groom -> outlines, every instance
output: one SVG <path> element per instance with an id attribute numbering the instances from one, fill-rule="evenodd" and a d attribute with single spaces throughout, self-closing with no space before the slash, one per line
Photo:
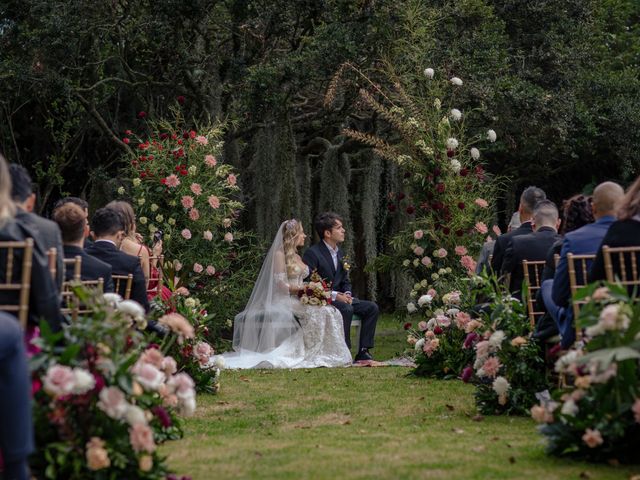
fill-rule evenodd
<path id="1" fill-rule="evenodd" d="M 351 348 L 350 330 L 353 314 L 357 314 L 361 319 L 361 329 L 359 343 L 360 348 L 354 361 L 369 360 L 374 360 L 368 350 L 374 346 L 374 339 L 376 324 L 378 317 L 378 306 L 373 302 L 358 299 L 353 297 L 347 271 L 344 267 L 343 253 L 339 248 L 339 244 L 344 241 L 345 231 L 341 217 L 335 213 L 329 212 L 319 213 L 314 222 L 314 228 L 320 237 L 320 241 L 306 250 L 303 256 L 303 261 L 308 265 L 311 272 L 316 270 L 320 276 L 332 283 L 331 302 L 342 314 L 347 347 Z"/>

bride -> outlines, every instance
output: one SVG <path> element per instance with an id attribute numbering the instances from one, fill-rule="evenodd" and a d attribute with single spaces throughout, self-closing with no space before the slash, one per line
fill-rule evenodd
<path id="1" fill-rule="evenodd" d="M 331 305 L 321 306 L 303 305 L 298 298 L 298 292 L 303 286 L 303 279 L 309 276 L 309 267 L 303 263 L 297 249 L 303 246 L 306 236 L 299 220 L 291 219 L 282 223 L 264 262 L 245 310 L 236 316 L 234 324 L 233 352 L 222 354 L 226 368 L 299 368 L 344 366 L 351 364 L 351 354 L 345 342 L 342 317 L 339 311 Z"/>

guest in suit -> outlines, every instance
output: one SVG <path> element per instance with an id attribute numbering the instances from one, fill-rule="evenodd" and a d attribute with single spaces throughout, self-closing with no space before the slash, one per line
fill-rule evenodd
<path id="1" fill-rule="evenodd" d="M 518 211 L 521 224 L 516 228 L 505 234 L 499 236 L 496 240 L 493 252 L 493 257 L 491 263 L 492 271 L 499 275 L 504 269 L 503 264 L 505 257 L 505 253 L 513 238 L 522 235 L 527 235 L 533 232 L 532 223 L 532 217 L 534 209 L 537 203 L 546 199 L 546 195 L 544 191 L 534 186 L 530 186 L 525 189 L 521 195 Z"/>
<path id="2" fill-rule="evenodd" d="M 623 247 L 640 246 L 640 177 L 638 177 L 634 183 L 630 186 L 622 199 L 617 209 L 617 221 L 613 222 L 603 238 L 595 259 L 588 275 L 588 281 L 592 282 L 605 279 L 604 259 L 601 246 L 606 245 L 610 247 Z M 614 275 L 619 275 L 619 266 L 614 263 Z M 631 272 L 631 262 L 627 261 L 627 271 Z M 640 255 L 636 255 L 637 264 L 640 264 Z"/>
<path id="3" fill-rule="evenodd" d="M 149 307 L 146 292 L 145 279 L 138 258 L 127 254 L 119 250 L 124 234 L 124 221 L 121 215 L 117 212 L 108 208 L 101 208 L 96 211 L 91 222 L 91 227 L 94 243 L 86 249 L 86 253 L 112 266 L 113 275 L 124 275 L 133 274 L 133 283 L 131 293 L 131 299 L 139 303 L 148 311 Z M 124 294 L 124 283 L 121 291 L 116 293 Z"/>
<path id="4" fill-rule="evenodd" d="M 36 325 L 44 318 L 53 331 L 60 330 L 63 317 L 60 312 L 60 302 L 59 295 L 54 282 L 49 272 L 47 255 L 39 243 L 34 243 L 31 272 L 31 285 L 29 297 L 29 325 Z M 8 164 L 0 154 L 0 241 L 21 241 L 38 236 L 33 226 L 15 220 L 16 207 L 11 198 L 11 181 Z M 0 304 L 6 304 L 15 305 L 19 304 L 19 291 L 1 291 L 0 296 Z M 23 250 L 19 249 L 14 251 L 13 274 L 13 279 L 19 279 L 22 271 Z M 7 262 L 6 256 L 0 256 L 0 283 L 6 282 Z"/>
<path id="5" fill-rule="evenodd" d="M 52 248 L 56 248 L 56 284 L 59 292 L 63 279 L 62 241 L 60 231 L 56 223 L 33 213 L 36 201 L 36 196 L 32 189 L 32 180 L 25 168 L 17 164 L 10 164 L 10 173 L 12 185 L 12 191 L 11 196 L 18 209 L 16 213 L 16 220 L 20 223 L 30 226 L 34 232 L 37 232 L 34 238 L 34 242 L 39 244 L 46 253 Z"/>
<path id="6" fill-rule="evenodd" d="M 28 466 L 28 457 L 34 450 L 33 427 L 31 413 L 31 385 L 24 340 L 24 334 L 16 318 L 4 312 L 0 312 L 0 426 L 0 448 L 4 463 L 3 478 L 14 480 L 28 480 L 30 476 Z"/>
<path id="7" fill-rule="evenodd" d="M 86 218 L 89 219 L 89 213 L 88 204 L 85 200 L 78 197 L 69 196 L 61 199 L 57 201 L 54 207 L 54 211 L 65 204 L 72 203 L 80 207 L 85 213 Z M 83 248 L 86 248 L 93 243 L 90 237 L 90 231 L 88 221 L 84 231 L 84 237 Z"/>
<path id="8" fill-rule="evenodd" d="M 522 285 L 524 278 L 524 273 L 522 265 L 522 260 L 536 261 L 545 260 L 549 249 L 558 238 L 557 229 L 559 225 L 558 210 L 554 203 L 546 199 L 537 204 L 533 212 L 532 223 L 535 229 L 532 233 L 513 237 L 505 252 L 502 274 L 509 274 L 509 289 L 516 297 L 520 298 Z"/>
<path id="9" fill-rule="evenodd" d="M 53 218 L 60 228 L 63 241 L 64 259 L 73 259 L 77 256 L 81 256 L 81 280 L 97 280 L 102 277 L 104 283 L 104 292 L 114 292 L 114 287 L 112 276 L 112 269 L 111 265 L 88 254 L 83 249 L 85 234 L 87 228 L 88 222 L 86 214 L 77 204 L 71 202 L 67 202 L 56 208 L 53 213 Z M 69 265 L 65 273 L 65 280 L 71 280 L 73 277 L 73 265 Z"/>
<path id="10" fill-rule="evenodd" d="M 342 219 L 339 215 L 329 212 L 319 213 L 314 222 L 314 227 L 319 236 L 320 241 L 306 250 L 303 256 L 304 263 L 309 266 L 310 272 L 317 271 L 320 276 L 332 283 L 332 304 L 339 310 L 342 315 L 347 346 L 351 347 L 350 334 L 351 323 L 354 313 L 360 317 L 362 322 L 359 343 L 360 348 L 354 361 L 373 360 L 369 350 L 373 348 L 375 331 L 379 312 L 378 307 L 375 303 L 353 297 L 352 290 L 348 275 L 348 267 L 345 268 L 344 256 L 338 245 L 344 241 L 345 233 Z"/>

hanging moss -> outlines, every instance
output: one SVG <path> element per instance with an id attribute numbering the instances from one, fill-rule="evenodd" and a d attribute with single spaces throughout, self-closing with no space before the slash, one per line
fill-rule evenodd
<path id="1" fill-rule="evenodd" d="M 380 212 L 380 186 L 381 174 L 383 173 L 382 162 L 379 156 L 370 151 L 366 151 L 361 154 L 361 158 L 365 165 L 362 186 L 361 209 L 360 207 L 363 237 L 361 243 L 364 248 L 364 256 L 367 262 L 376 257 L 378 252 L 378 240 L 377 242 L 378 226 L 377 222 Z M 377 274 L 374 272 L 369 272 L 366 277 L 367 296 L 370 300 L 375 301 L 377 297 Z"/>
<path id="2" fill-rule="evenodd" d="M 309 156 L 298 160 L 296 166 L 297 194 L 297 216 L 305 227 L 308 236 L 313 239 L 312 210 L 312 193 L 311 168 Z"/>

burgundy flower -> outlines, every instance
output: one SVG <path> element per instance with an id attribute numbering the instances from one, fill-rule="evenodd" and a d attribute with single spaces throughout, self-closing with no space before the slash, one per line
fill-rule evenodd
<path id="1" fill-rule="evenodd" d="M 437 335 L 441 334 L 443 333 L 443 329 L 439 326 L 435 326 L 433 332 Z"/>
<path id="2" fill-rule="evenodd" d="M 475 332 L 472 332 L 467 335 L 463 344 L 463 349 L 468 349 L 472 347 L 474 343 L 475 342 L 479 339 L 479 335 Z"/>
<path id="3" fill-rule="evenodd" d="M 197 136 L 197 132 L 192 130 L 189 133 L 189 138 L 193 139 Z"/>
<path id="4" fill-rule="evenodd" d="M 183 140 L 181 139 L 180 138 L 177 142 L 178 145 L 183 145 Z"/>
<path id="5" fill-rule="evenodd" d="M 415 207 L 412 205 L 410 205 L 406 207 L 406 210 L 407 214 L 411 215 L 415 213 Z"/>
<path id="6" fill-rule="evenodd" d="M 400 201 L 402 200 L 406 197 L 405 193 L 401 192 L 400 191 L 397 195 L 397 199 Z"/>
<path id="7" fill-rule="evenodd" d="M 169 136 L 167 133 L 161 133 L 159 137 L 161 140 L 165 140 L 170 137 Z"/>
<path id="8" fill-rule="evenodd" d="M 432 208 L 437 211 L 443 209 L 444 205 L 442 202 L 435 202 L 432 204 Z"/>
<path id="9" fill-rule="evenodd" d="M 139 113 L 138 111 L 137 117 L 140 119 L 144 119 L 147 115 L 148 114 L 144 111 L 140 111 Z"/>
<path id="10" fill-rule="evenodd" d="M 32 381 L 32 396 L 36 394 L 37 392 L 41 390 L 42 386 L 42 385 L 41 381 L 37 378 L 34 378 Z"/>
<path id="11" fill-rule="evenodd" d="M 447 157 L 451 158 L 455 156 L 455 152 L 456 151 L 448 149 L 450 150 L 447 150 Z"/>
<path id="12" fill-rule="evenodd" d="M 422 204 L 421 202 L 420 208 L 426 211 L 427 210 L 429 209 L 429 204 L 427 202 L 423 202 Z"/>
<path id="13" fill-rule="evenodd" d="M 468 383 L 471 378 L 473 374 L 473 370 L 471 366 L 468 366 L 463 369 L 461 376 L 461 378 L 464 383 Z"/>
<path id="14" fill-rule="evenodd" d="M 105 381 L 103 377 L 99 374 L 94 372 L 92 374 L 94 378 L 95 382 L 94 392 L 100 392 L 105 386 Z"/>
<path id="15" fill-rule="evenodd" d="M 464 210 L 465 206 L 465 203 L 463 202 L 459 202 L 458 205 L 458 207 L 460 210 Z"/>
<path id="16" fill-rule="evenodd" d="M 459 230 L 456 230 L 455 234 L 457 235 L 455 236 L 462 237 L 464 235 L 464 231 L 462 229 L 458 229 Z"/>
<path id="17" fill-rule="evenodd" d="M 171 418 L 166 410 L 161 406 L 158 405 L 151 408 L 151 410 L 158 419 L 163 428 L 167 428 L 172 426 L 172 422 Z"/>
<path id="18" fill-rule="evenodd" d="M 130 134 L 131 136 L 133 132 L 130 130 L 125 130 L 125 134 L 129 136 Z"/>
<path id="19" fill-rule="evenodd" d="M 444 193 L 445 189 L 445 185 L 442 183 L 438 183 L 436 186 L 436 191 L 438 191 L 438 193 Z"/>
<path id="20" fill-rule="evenodd" d="M 393 204 L 388 204 L 388 206 L 387 207 L 389 212 L 395 212 L 396 210 L 396 206 Z"/>
<path id="21" fill-rule="evenodd" d="M 462 177 L 466 177 L 469 173 L 469 169 L 465 167 L 460 170 L 460 174 Z"/>
<path id="22" fill-rule="evenodd" d="M 125 138 L 122 139 L 123 143 L 127 144 L 127 146 L 130 142 L 130 139 L 125 137 Z"/>
<path id="23" fill-rule="evenodd" d="M 184 139 L 188 139 L 189 137 L 189 132 L 185 131 L 184 131 L 182 136 Z"/>
<path id="24" fill-rule="evenodd" d="M 185 97 L 181 95 L 180 94 L 177 98 L 178 103 L 181 105 L 183 105 L 184 104 L 186 99 L 185 98 Z"/>
<path id="25" fill-rule="evenodd" d="M 450 233 L 450 228 L 448 227 L 444 227 L 443 230 L 442 229 L 444 235 L 449 235 Z"/>
<path id="26" fill-rule="evenodd" d="M 439 168 L 435 168 L 433 172 L 434 177 L 440 176 L 441 173 L 441 169 Z"/>
<path id="27" fill-rule="evenodd" d="M 411 322 L 406 322 L 404 325 L 404 330 L 407 330 L 411 328 L 412 324 Z"/>

